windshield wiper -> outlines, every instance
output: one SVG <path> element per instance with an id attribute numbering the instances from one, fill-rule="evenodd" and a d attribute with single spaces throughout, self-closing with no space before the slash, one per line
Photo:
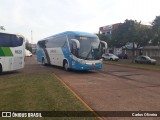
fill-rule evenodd
<path id="1" fill-rule="evenodd" d="M 87 55 L 88 56 L 84 59 L 86 60 L 89 56 L 92 50 L 92 46 L 91 45 L 91 49 Z"/>

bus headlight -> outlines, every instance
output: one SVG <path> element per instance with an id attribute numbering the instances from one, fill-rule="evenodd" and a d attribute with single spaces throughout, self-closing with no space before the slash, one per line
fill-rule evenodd
<path id="1" fill-rule="evenodd" d="M 85 60 L 82 60 L 81 62 L 82 64 L 86 64 Z"/>
<path id="2" fill-rule="evenodd" d="M 95 65 L 95 63 L 85 63 L 88 65 Z"/>
<path id="3" fill-rule="evenodd" d="M 80 62 L 82 64 L 86 64 L 85 60 L 78 60 L 78 62 Z"/>

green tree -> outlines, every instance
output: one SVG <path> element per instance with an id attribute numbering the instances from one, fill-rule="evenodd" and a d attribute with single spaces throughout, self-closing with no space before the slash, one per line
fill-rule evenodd
<path id="1" fill-rule="evenodd" d="M 136 43 L 138 47 L 145 46 L 146 46 L 151 38 L 151 30 L 150 26 L 140 24 L 142 23 L 140 22 L 135 21 L 137 20 L 124 20 L 126 21 L 122 24 L 116 29 L 112 31 L 112 42 L 113 46 L 117 47 L 121 47 L 125 45 L 127 45 L 125 44 L 129 42 L 132 43 Z"/>
<path id="2" fill-rule="evenodd" d="M 137 27 L 139 23 L 137 21 L 131 20 L 124 20 L 126 21 L 122 24 L 116 29 L 112 31 L 112 44 L 116 47 L 120 47 L 124 46 L 127 42 L 137 42 L 137 38 L 138 32 L 137 34 L 137 30 L 136 26 Z"/>
<path id="3" fill-rule="evenodd" d="M 148 44 L 152 37 L 151 26 L 145 25 L 143 25 L 139 23 L 140 24 L 137 24 L 136 28 L 137 38 L 136 42 L 138 47 L 142 47 L 148 45 Z"/>
<path id="4" fill-rule="evenodd" d="M 107 35 L 103 34 L 96 34 L 99 38 L 101 40 L 107 42 L 109 48 L 110 46 L 111 48 L 111 41 Z"/>
<path id="5" fill-rule="evenodd" d="M 160 16 L 156 16 L 156 17 L 152 23 L 152 27 L 153 37 L 152 42 L 151 40 L 152 45 L 160 45 Z"/>
<path id="6" fill-rule="evenodd" d="M 32 51 L 32 47 L 31 43 L 29 43 L 28 39 L 26 42 L 26 49 L 30 51 L 31 53 Z"/>
<path id="7" fill-rule="evenodd" d="M 148 44 L 149 38 L 148 34 L 149 30 L 147 26 L 141 24 L 141 22 L 137 22 L 136 20 L 124 20 L 126 21 L 122 24 L 116 29 L 112 31 L 112 42 L 113 46 L 117 47 L 121 47 L 125 45 L 127 44 L 125 43 L 133 43 L 132 56 L 132 62 L 134 62 L 135 52 L 135 43 L 139 46 L 137 47 L 144 46 L 147 44 Z"/>

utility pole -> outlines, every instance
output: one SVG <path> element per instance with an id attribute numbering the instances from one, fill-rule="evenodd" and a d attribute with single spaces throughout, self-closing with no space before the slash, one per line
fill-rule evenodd
<path id="1" fill-rule="evenodd" d="M 31 29 L 31 44 L 33 44 L 33 40 L 32 31 Z"/>
<path id="2" fill-rule="evenodd" d="M 135 44 L 133 40 L 132 54 L 132 63 L 134 63 L 135 55 Z"/>
<path id="3" fill-rule="evenodd" d="M 33 38 L 32 29 L 31 32 L 31 52 L 32 50 Z"/>

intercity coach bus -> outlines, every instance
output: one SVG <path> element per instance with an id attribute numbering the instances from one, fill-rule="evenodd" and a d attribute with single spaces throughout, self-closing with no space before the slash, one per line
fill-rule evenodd
<path id="1" fill-rule="evenodd" d="M 70 69 L 79 70 L 97 70 L 102 69 L 102 58 L 101 60 L 102 55 L 102 51 L 107 48 L 107 43 L 103 41 L 100 41 L 97 35 L 92 34 L 83 32 L 72 31 L 68 31 L 66 32 L 65 32 L 48 37 L 39 41 L 38 40 L 37 47 L 38 45 L 37 54 L 37 58 L 38 62 L 43 64 L 46 65 L 46 64 L 59 66 L 64 67 L 64 68 L 66 71 Z"/>
<path id="2" fill-rule="evenodd" d="M 23 68 L 24 66 L 25 49 L 25 41 L 23 36 L 14 34 L 4 33 L 0 33 L 0 74 L 1 72 L 12 71 L 17 70 Z"/>

